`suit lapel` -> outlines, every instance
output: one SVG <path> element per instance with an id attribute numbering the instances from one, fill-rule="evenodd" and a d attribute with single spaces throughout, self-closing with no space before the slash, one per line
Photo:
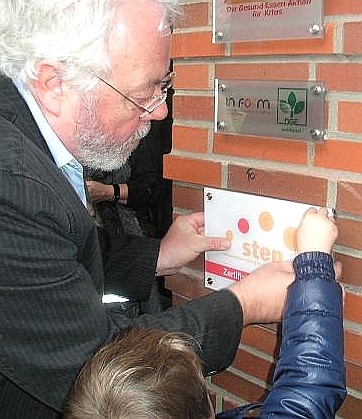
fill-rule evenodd
<path id="1" fill-rule="evenodd" d="M 26 103 L 10 79 L 0 75 L 0 117 L 2 117 L 15 126 L 32 141 L 53 160 L 53 158 L 47 145 Z"/>

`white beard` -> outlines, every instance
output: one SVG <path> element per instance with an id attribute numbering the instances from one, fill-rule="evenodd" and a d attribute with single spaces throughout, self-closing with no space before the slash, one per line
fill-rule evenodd
<path id="1" fill-rule="evenodd" d="M 111 134 L 106 134 L 100 125 L 95 112 L 95 99 L 87 95 L 82 101 L 79 121 L 76 122 L 74 133 L 74 139 L 77 151 L 77 158 L 81 164 L 90 168 L 98 170 L 109 171 L 117 169 L 125 163 L 131 154 L 137 147 L 141 139 L 147 135 L 152 124 L 148 121 L 146 122 L 134 132 L 131 136 L 121 142 Z"/>

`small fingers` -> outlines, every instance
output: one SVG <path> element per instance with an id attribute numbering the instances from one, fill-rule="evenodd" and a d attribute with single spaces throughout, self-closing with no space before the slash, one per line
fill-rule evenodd
<path id="1" fill-rule="evenodd" d="M 337 281 L 341 279 L 342 273 L 342 263 L 340 261 L 336 261 L 334 262 L 334 266 L 335 276 Z"/>
<path id="2" fill-rule="evenodd" d="M 327 217 L 333 220 L 337 219 L 336 218 L 336 210 L 333 208 L 327 208 Z"/>
<path id="3" fill-rule="evenodd" d="M 345 303 L 346 292 L 344 286 L 341 282 L 337 281 L 340 287 L 341 287 L 342 293 L 343 307 Z"/>
<path id="4" fill-rule="evenodd" d="M 311 207 L 307 209 L 305 213 L 317 213 L 318 211 L 315 207 Z"/>
<path id="5" fill-rule="evenodd" d="M 330 209 L 328 209 L 324 207 L 323 207 L 321 208 L 317 211 L 317 212 L 327 217 L 329 216 L 328 211 Z"/>
<path id="6" fill-rule="evenodd" d="M 322 214 L 322 215 L 335 223 L 336 217 L 336 213 L 335 209 L 330 207 L 326 208 L 327 207 L 321 207 L 317 212 L 318 214 Z"/>

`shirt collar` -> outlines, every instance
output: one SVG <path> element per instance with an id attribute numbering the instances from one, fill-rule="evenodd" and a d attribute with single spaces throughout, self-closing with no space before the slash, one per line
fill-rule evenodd
<path id="1" fill-rule="evenodd" d="M 31 112 L 48 147 L 57 166 L 61 170 L 73 187 L 84 205 L 86 206 L 86 194 L 84 184 L 83 169 L 82 165 L 78 162 L 66 148 L 62 142 L 53 130 L 46 119 L 34 97 L 28 88 L 18 79 L 13 79 L 13 82 L 26 102 Z"/>

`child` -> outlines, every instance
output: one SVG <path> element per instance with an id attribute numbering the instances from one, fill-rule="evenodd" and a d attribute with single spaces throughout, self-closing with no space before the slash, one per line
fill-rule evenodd
<path id="1" fill-rule="evenodd" d="M 69 400 L 69 411 L 65 418 L 130 418 L 134 419 L 187 418 L 207 419 L 211 417 L 208 394 L 201 370 L 200 362 L 195 350 L 195 342 L 188 337 L 179 334 L 147 329 L 127 329 L 113 341 L 109 343 L 94 356 L 84 367 L 76 382 Z"/>
<path id="2" fill-rule="evenodd" d="M 341 288 L 335 280 L 333 261 L 330 253 L 337 236 L 337 228 L 333 218 L 329 217 L 326 209 L 316 210 L 311 208 L 305 214 L 298 229 L 297 238 L 298 255 L 293 262 L 296 278 L 289 288 L 283 323 L 283 331 L 280 358 L 277 363 L 272 390 L 262 404 L 241 407 L 216 415 L 216 418 L 241 418 L 256 407 L 260 408 L 260 418 L 333 418 L 346 396 L 343 351 L 343 301 Z M 150 419 L 210 419 L 215 417 L 201 369 L 197 345 L 192 339 L 181 334 L 164 332 L 156 330 L 128 329 L 98 352 L 83 368 L 71 392 L 66 408 L 65 419 L 105 418 Z"/>

